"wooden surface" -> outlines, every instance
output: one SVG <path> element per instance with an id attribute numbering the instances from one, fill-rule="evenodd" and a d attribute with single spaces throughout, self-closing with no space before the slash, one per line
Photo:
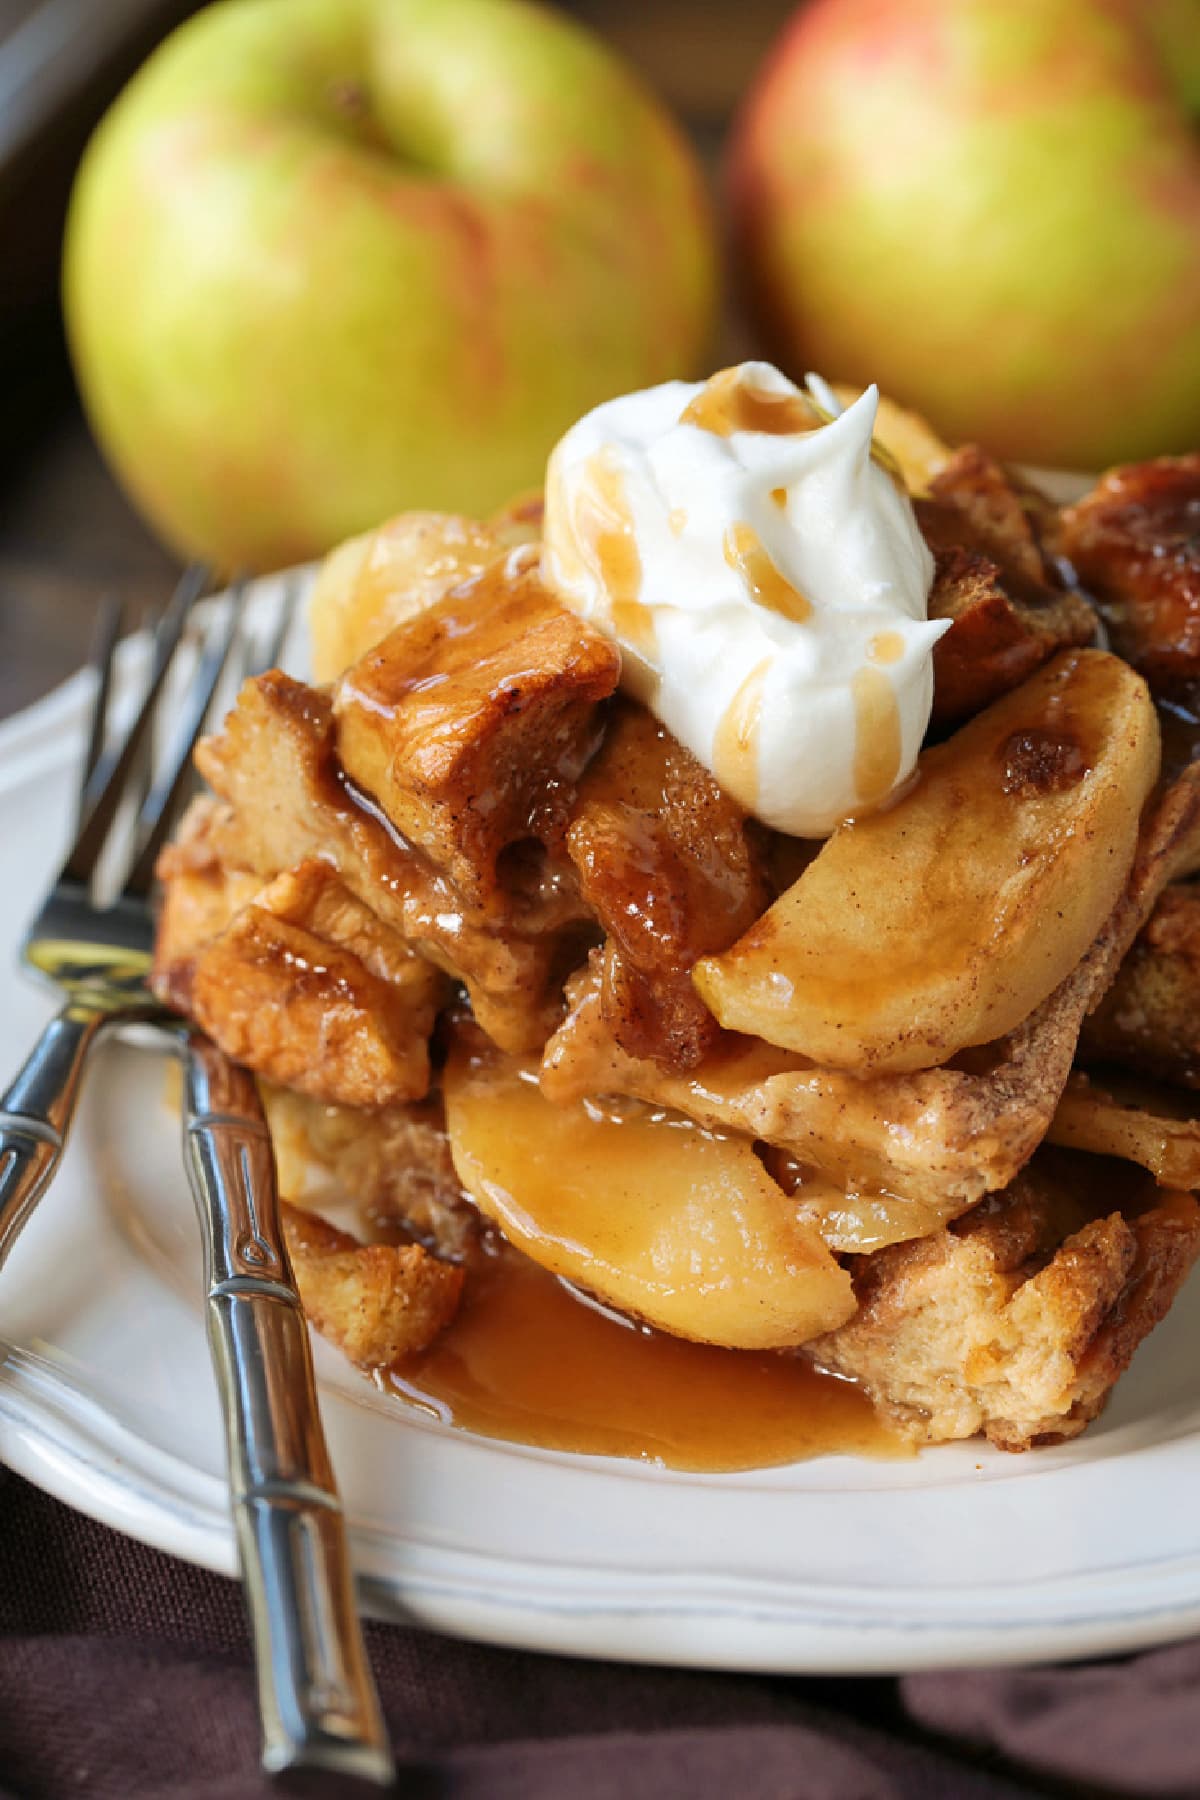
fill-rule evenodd
<path id="1" fill-rule="evenodd" d="M 67 373 L 53 296 L 53 259 L 71 170 L 90 125 L 152 36 L 191 7 L 180 0 L 122 1 L 109 17 L 130 16 L 129 35 L 84 58 L 74 53 L 78 34 L 65 34 L 66 60 L 43 57 L 22 97 L 45 100 L 20 114 L 5 116 L 13 138 L 11 161 L 4 164 L 5 134 L 0 130 L 0 532 L 0 716 L 43 694 L 77 667 L 86 654 L 97 598 L 110 588 L 128 598 L 134 613 L 161 602 L 176 566 L 133 512 L 107 473 L 90 439 Z M 764 50 L 792 8 L 785 0 L 576 0 L 572 8 L 630 59 L 689 126 L 710 168 L 715 165 L 728 120 Z M 39 14 L 59 16 L 74 1 L 0 0 L 0 90 L 5 52 L 15 45 L 27 59 Z M 19 294 L 9 272 L 25 271 Z M 36 33 L 35 49 L 47 43 L 45 31 Z"/>

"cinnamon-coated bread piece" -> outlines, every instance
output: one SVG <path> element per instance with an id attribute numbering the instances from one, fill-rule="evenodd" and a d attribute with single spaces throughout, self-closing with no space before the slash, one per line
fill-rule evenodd
<path id="1" fill-rule="evenodd" d="M 1060 515 L 1056 536 L 1056 549 L 1070 561 L 1081 583 L 1100 600 L 1113 648 L 1142 671 L 1156 692 L 1169 697 L 1187 693 L 1200 675 L 1200 451 L 1113 468 L 1088 494 Z"/>
<path id="2" fill-rule="evenodd" d="M 336 751 L 344 773 L 373 799 L 393 826 L 482 914 L 503 917 L 508 907 L 501 861 L 505 851 L 534 839 L 551 850 L 560 840 L 579 777 L 600 743 L 603 721 L 598 704 L 614 693 L 621 667 L 617 646 L 560 605 L 542 585 L 534 558 L 518 569 L 510 561 L 494 567 L 401 624 L 346 672 L 334 692 Z"/>
<path id="3" fill-rule="evenodd" d="M 1166 1313 L 1200 1252 L 1200 1208 L 1191 1193 L 1144 1189 L 1137 1207 L 1109 1204 L 1102 1161 L 1045 1152 L 1005 1190 L 933 1236 L 890 1247 L 852 1262 L 858 1311 L 847 1324 L 806 1347 L 818 1365 L 861 1383 L 887 1421 L 920 1443 L 985 1435 L 1000 1448 L 1016 1451 L 1074 1437 L 1099 1413 L 1139 1344 Z"/>

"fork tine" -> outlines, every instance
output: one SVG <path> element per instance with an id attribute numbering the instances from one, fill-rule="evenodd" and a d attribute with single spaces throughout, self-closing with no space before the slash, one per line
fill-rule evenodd
<path id="1" fill-rule="evenodd" d="M 293 619 L 299 583 L 294 573 L 283 577 L 283 586 L 276 612 L 268 630 L 261 634 L 261 641 L 248 630 L 243 635 L 232 663 L 235 686 L 240 687 L 246 680 L 254 678 L 277 666 Z"/>
<path id="2" fill-rule="evenodd" d="M 137 817 L 145 803 L 153 781 L 159 725 L 156 717 L 149 725 L 145 738 L 127 775 L 121 799 L 121 810 L 116 817 L 120 821 L 122 812 L 126 820 Z M 171 607 L 169 602 L 154 622 L 152 633 L 152 668 L 157 669 L 168 632 L 172 629 Z"/>
<path id="3" fill-rule="evenodd" d="M 189 783 L 192 751 L 207 719 L 211 704 L 241 627 L 248 587 L 244 578 L 232 588 L 224 622 L 211 632 L 186 696 L 183 718 L 170 746 L 171 759 L 154 784 L 140 809 L 135 830 L 137 847 L 134 863 L 123 885 L 123 893 L 134 897 L 148 894 L 159 849 L 174 822 L 179 802 Z"/>
<path id="4" fill-rule="evenodd" d="M 249 672 L 259 674 L 278 666 L 294 617 L 300 584 L 298 575 L 294 571 L 285 577 L 275 623 L 256 666 Z"/>
<path id="5" fill-rule="evenodd" d="M 227 664 L 230 689 L 235 695 L 243 683 L 258 671 L 254 634 L 247 621 L 235 642 Z M 250 579 L 248 574 L 239 570 L 234 573 L 231 582 L 231 591 L 239 591 Z"/>
<path id="6" fill-rule="evenodd" d="M 86 817 L 86 795 L 103 753 L 106 717 L 111 689 L 116 647 L 123 633 L 124 608 L 118 596 L 109 593 L 101 601 L 89 657 L 89 667 L 96 672 L 97 680 L 92 702 L 87 749 L 81 774 L 77 802 L 76 837 L 82 828 Z"/>
<path id="7" fill-rule="evenodd" d="M 101 721 L 101 739 L 94 762 L 79 800 L 79 814 L 76 836 L 83 828 L 96 795 L 103 790 L 115 766 L 123 745 L 120 741 L 111 746 L 105 746 L 103 726 Z M 151 744 L 144 744 L 125 785 L 123 799 L 126 804 L 132 799 L 136 808 L 141 805 L 148 785 Z M 165 608 L 154 624 L 152 633 L 151 662 L 153 667 L 162 638 L 162 629 L 167 610 Z M 123 615 L 128 616 L 128 604 L 122 604 Z M 110 694 L 105 694 L 106 711 Z"/>
<path id="8" fill-rule="evenodd" d="M 63 870 L 63 878 L 85 884 L 89 883 L 153 720 L 165 677 L 192 607 L 208 586 L 208 570 L 198 564 L 188 567 L 174 591 L 155 636 L 154 660 L 150 681 L 139 712 L 110 770 L 97 770 L 105 777 L 98 793 L 93 794 L 91 782 L 84 796 L 86 819 Z"/>

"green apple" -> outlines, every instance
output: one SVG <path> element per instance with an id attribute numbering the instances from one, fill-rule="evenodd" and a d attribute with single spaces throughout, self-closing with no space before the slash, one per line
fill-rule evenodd
<path id="1" fill-rule="evenodd" d="M 183 25 L 151 58 L 103 120 L 83 160 L 68 219 L 63 286 L 69 338 L 82 393 L 98 439 L 146 515 L 175 548 L 228 564 L 268 566 L 309 556 L 403 508 L 485 512 L 542 478 L 547 452 L 570 422 L 604 397 L 695 370 L 708 341 L 717 286 L 711 221 L 696 160 L 663 109 L 599 40 L 556 13 L 516 0 L 222 0 Z"/>
<path id="2" fill-rule="evenodd" d="M 814 0 L 798 12 L 771 54 L 739 118 L 730 159 L 730 190 L 747 293 L 772 350 L 793 373 L 814 367 L 834 379 L 876 380 L 887 393 L 923 412 L 950 440 L 979 439 L 1000 455 L 1079 469 L 1194 447 L 1200 436 L 1200 9 L 1197 0 Z"/>

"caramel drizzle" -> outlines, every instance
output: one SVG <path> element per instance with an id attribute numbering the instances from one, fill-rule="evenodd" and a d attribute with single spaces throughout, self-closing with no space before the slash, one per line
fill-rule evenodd
<path id="1" fill-rule="evenodd" d="M 771 559 L 754 530 L 748 524 L 736 523 L 727 530 L 724 540 L 724 554 L 726 562 L 743 580 L 752 598 L 763 607 L 795 622 L 803 622 L 811 617 L 813 608 L 806 597 L 786 579 Z"/>
<path id="2" fill-rule="evenodd" d="M 777 393 L 749 387 L 741 379 L 737 366 L 718 371 L 681 413 L 679 423 L 692 425 L 716 435 L 728 437 L 735 432 L 754 432 L 782 436 L 815 430 L 834 422 L 836 416 L 806 393 Z M 871 459 L 892 478 L 902 492 L 908 492 L 901 467 L 894 454 L 873 436 L 870 447 Z M 771 496 L 780 506 L 786 505 L 786 489 L 774 489 Z"/>
<path id="3" fill-rule="evenodd" d="M 588 546 L 599 579 L 608 599 L 614 633 L 639 657 L 650 663 L 657 653 L 657 636 L 652 612 L 641 600 L 642 564 L 620 470 L 602 450 L 591 457 L 577 498 L 575 522 L 578 539 Z"/>
<path id="4" fill-rule="evenodd" d="M 752 810 L 757 800 L 759 747 L 758 742 L 765 684 L 771 661 L 769 657 L 763 659 L 741 683 L 727 706 L 717 727 L 713 743 L 713 765 L 718 781 Z"/>
<path id="5" fill-rule="evenodd" d="M 736 432 L 753 432 L 784 437 L 817 428 L 823 423 L 809 400 L 801 393 L 778 393 L 746 385 L 737 366 L 717 371 L 681 413 L 679 421 L 718 436 L 728 437 Z"/>
<path id="6" fill-rule="evenodd" d="M 877 664 L 890 665 L 900 661 L 904 651 L 904 640 L 900 632 L 886 631 L 872 637 L 868 645 L 868 655 L 871 661 Z"/>
<path id="7" fill-rule="evenodd" d="M 902 745 L 899 713 L 891 682 L 878 668 L 868 666 L 857 672 L 850 684 L 856 715 L 856 745 L 854 765 L 854 782 L 861 810 L 870 810 L 881 804 L 893 790 L 901 763 Z"/>

